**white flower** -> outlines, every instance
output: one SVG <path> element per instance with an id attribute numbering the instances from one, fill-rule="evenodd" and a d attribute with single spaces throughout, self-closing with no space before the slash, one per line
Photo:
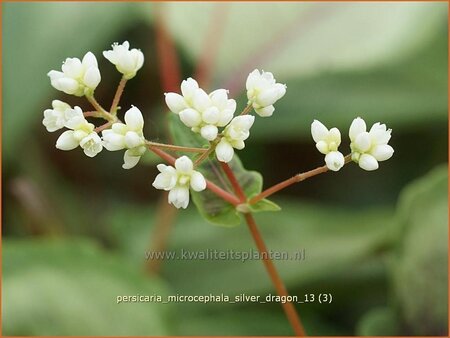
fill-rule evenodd
<path id="1" fill-rule="evenodd" d="M 169 191 L 168 199 L 169 203 L 173 204 L 176 208 L 187 208 L 189 201 L 189 187 L 198 192 L 204 190 L 206 187 L 206 181 L 204 177 L 200 172 L 193 170 L 193 162 L 186 156 L 182 156 L 175 161 L 175 168 L 171 166 L 160 164 L 157 167 L 160 172 L 155 179 L 152 185 L 157 189 Z"/>
<path id="2" fill-rule="evenodd" d="M 216 139 L 218 134 L 218 127 L 224 127 L 230 122 L 236 109 L 236 102 L 232 99 L 228 99 L 228 92 L 224 89 L 219 89 L 212 92 L 208 95 L 203 89 L 199 88 L 198 83 L 192 78 L 182 81 L 181 88 L 182 95 L 175 93 L 166 93 L 165 96 L 166 103 L 170 110 L 180 116 L 180 120 L 193 131 L 202 135 L 202 137 L 209 141 Z"/>
<path id="3" fill-rule="evenodd" d="M 112 50 L 104 51 L 103 53 L 104 57 L 114 64 L 119 72 L 123 74 L 126 79 L 130 79 L 134 77 L 137 71 L 142 67 L 144 60 L 144 56 L 142 52 L 137 49 L 133 49 L 129 50 L 129 43 L 130 42 L 126 41 L 122 44 L 114 43 L 112 46 Z"/>
<path id="4" fill-rule="evenodd" d="M 241 116 L 235 117 L 225 129 L 223 133 L 223 136 L 220 141 L 217 145 L 215 151 L 217 157 L 219 161 L 225 162 L 229 162 L 233 158 L 234 152 L 234 148 L 239 150 L 243 149 L 245 145 L 244 141 L 249 137 L 250 133 L 249 131 L 252 126 L 254 122 L 255 117 L 251 115 L 245 115 Z"/>
<path id="5" fill-rule="evenodd" d="M 58 71 L 52 70 L 47 74 L 50 78 L 53 87 L 68 94 L 79 96 L 88 95 L 92 95 L 92 94 L 100 82 L 101 78 L 96 58 L 91 52 L 87 52 L 82 61 L 77 58 L 67 58 L 62 66 L 62 72 Z"/>
<path id="6" fill-rule="evenodd" d="M 340 131 L 336 128 L 331 128 L 329 131 L 319 120 L 314 120 L 311 126 L 311 133 L 313 138 L 316 143 L 316 147 L 321 153 L 325 155 L 325 162 L 328 168 L 333 171 L 337 171 L 341 169 L 345 163 L 344 156 L 337 150 L 341 142 L 341 136 Z"/>
<path id="7" fill-rule="evenodd" d="M 102 145 L 102 141 L 101 139 L 96 132 L 91 132 L 88 136 L 84 137 L 80 142 L 80 147 L 83 148 L 85 154 L 90 157 L 94 157 L 97 153 L 101 152 L 103 146 Z"/>
<path id="8" fill-rule="evenodd" d="M 343 167 L 345 163 L 345 159 L 342 153 L 338 151 L 332 151 L 325 155 L 325 162 L 327 166 L 327 168 L 333 171 L 338 171 Z"/>
<path id="9" fill-rule="evenodd" d="M 254 71 L 250 73 L 247 79 L 246 84 L 248 103 L 252 105 L 257 114 L 263 117 L 268 117 L 272 115 L 275 109 L 273 104 L 285 95 L 286 91 L 286 85 L 278 83 L 275 80 L 272 73 L 262 71 L 261 73 L 257 68 Z"/>
<path id="10" fill-rule="evenodd" d="M 111 129 L 104 130 L 102 133 L 104 147 L 110 151 L 116 151 L 124 149 L 127 149 L 124 155 L 124 163 L 122 167 L 125 169 L 131 169 L 139 162 L 140 158 L 146 150 L 145 143 L 145 139 L 143 135 L 143 128 L 144 122 L 142 114 L 138 108 L 133 106 L 126 112 L 124 117 L 125 123 L 114 123 L 111 127 Z"/>
<path id="11" fill-rule="evenodd" d="M 354 119 L 349 130 L 349 135 L 351 142 L 352 160 L 358 163 L 361 168 L 368 171 L 376 170 L 379 166 L 378 161 L 384 161 L 392 157 L 394 150 L 388 143 L 391 137 L 392 130 L 387 128 L 385 124 L 375 123 L 371 128 L 369 132 L 366 131 L 366 124 L 364 120 L 358 117 L 359 118 Z"/>
<path id="12" fill-rule="evenodd" d="M 85 154 L 90 157 L 93 157 L 101 151 L 103 147 L 101 140 L 97 133 L 94 130 L 94 125 L 87 121 L 82 114 L 71 118 L 65 125 L 67 128 L 72 129 L 66 131 L 61 134 L 56 143 L 56 148 L 67 151 L 74 149 L 79 146 L 83 149 Z"/>
<path id="13" fill-rule="evenodd" d="M 43 124 L 49 132 L 53 132 L 60 129 L 64 127 L 70 119 L 76 116 L 84 116 L 80 107 L 75 107 L 72 109 L 67 103 L 57 100 L 53 100 L 52 105 L 53 109 L 46 109 L 44 112 L 44 118 L 42 122 Z"/>

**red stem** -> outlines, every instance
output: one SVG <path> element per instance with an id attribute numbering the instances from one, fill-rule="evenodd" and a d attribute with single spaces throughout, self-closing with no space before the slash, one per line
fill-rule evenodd
<path id="1" fill-rule="evenodd" d="M 236 178 L 231 168 L 228 164 L 229 163 L 220 162 L 221 166 L 228 178 L 233 187 L 234 190 L 240 200 L 241 203 L 245 203 L 246 199 L 247 199 L 244 192 Z"/>
<path id="2" fill-rule="evenodd" d="M 326 165 L 322 166 L 306 172 L 298 174 L 275 185 L 265 190 L 259 194 L 250 199 L 249 204 L 254 204 L 263 199 L 293 184 L 300 182 L 317 175 L 323 173 L 328 172 L 329 170 Z M 351 162 L 351 154 L 345 156 L 345 160 L 344 164 Z"/>
<path id="3" fill-rule="evenodd" d="M 117 88 L 110 110 L 111 115 L 112 114 L 116 114 L 116 111 L 126 84 L 127 83 L 127 79 L 126 79 L 123 77 L 122 77 Z"/>
<path id="4" fill-rule="evenodd" d="M 238 198 L 216 185 L 212 182 L 207 180 L 206 182 L 207 184 L 207 188 L 218 196 L 222 198 L 233 205 L 236 206 L 240 204 L 240 200 Z"/>
<path id="5" fill-rule="evenodd" d="M 287 299 L 289 295 L 285 286 L 283 282 L 279 276 L 277 271 L 271 259 L 267 248 L 257 227 L 255 220 L 251 214 L 245 214 L 246 221 L 255 243 L 261 255 L 263 262 L 268 273 L 276 290 L 278 295 L 286 298 Z M 296 310 L 294 306 L 291 302 L 282 303 L 283 309 L 293 329 L 296 336 L 305 336 L 305 332 L 299 317 Z"/>
<path id="6" fill-rule="evenodd" d="M 263 262 L 278 295 L 284 297 L 288 298 L 289 295 L 286 288 L 275 267 L 271 259 L 267 248 L 254 220 L 253 216 L 248 212 L 245 216 L 246 221 L 257 248 L 261 255 Z M 282 303 L 283 309 L 291 325 L 296 336 L 305 336 L 305 332 L 295 308 L 291 302 Z M 246 196 L 236 177 L 228 164 L 224 163 L 222 166 L 233 187 L 240 198 L 241 203 L 246 202 Z"/>

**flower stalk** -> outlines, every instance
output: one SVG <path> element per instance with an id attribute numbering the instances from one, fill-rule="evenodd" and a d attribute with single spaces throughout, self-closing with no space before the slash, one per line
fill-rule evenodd
<path id="1" fill-rule="evenodd" d="M 246 213 L 244 216 L 249 229 L 256 246 L 261 255 L 265 267 L 276 290 L 276 291 L 279 296 L 288 298 L 289 295 L 285 286 L 275 267 L 274 263 L 270 258 L 269 252 L 259 231 L 256 223 L 251 213 Z M 296 336 L 305 336 L 305 332 L 299 316 L 294 306 L 291 302 L 282 303 L 282 306 L 287 318 L 289 321 Z M 222 167 L 230 182 L 235 190 L 236 193 L 239 197 L 239 202 L 244 204 L 247 199 L 244 192 L 232 170 L 227 163 L 223 163 Z"/>
<path id="2" fill-rule="evenodd" d="M 127 82 L 127 79 L 124 77 L 122 77 L 117 88 L 110 110 L 111 115 L 115 115 L 114 116 L 117 114 L 118 106 L 120 99 L 122 95 Z"/>
<path id="3" fill-rule="evenodd" d="M 293 184 L 298 183 L 307 179 L 315 176 L 329 171 L 328 165 L 324 165 L 303 173 L 300 173 L 271 187 L 265 190 L 259 194 L 250 199 L 248 203 L 250 204 L 254 204 L 267 197 L 275 193 L 288 187 Z M 351 162 L 351 155 L 347 155 L 344 159 L 345 159 L 345 164 Z"/>

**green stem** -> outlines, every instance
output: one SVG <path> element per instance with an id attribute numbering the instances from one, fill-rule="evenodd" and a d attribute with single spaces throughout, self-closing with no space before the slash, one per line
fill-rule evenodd
<path id="1" fill-rule="evenodd" d="M 202 153 L 200 157 L 194 162 L 194 167 L 196 167 L 202 163 L 205 159 L 207 159 L 210 154 L 215 150 L 217 143 L 216 141 L 212 141 L 214 142 L 210 142 L 210 147 L 206 149 L 206 151 Z"/>
<path id="2" fill-rule="evenodd" d="M 116 117 L 112 115 L 103 108 L 97 101 L 93 95 L 86 95 L 87 100 L 91 103 L 91 104 L 99 113 L 100 114 L 99 117 L 101 117 L 109 121 L 115 122 L 117 119 Z"/>
<path id="3" fill-rule="evenodd" d="M 253 108 L 251 103 L 249 103 L 239 115 L 242 116 L 240 115 L 245 115 L 251 112 L 252 108 Z"/>

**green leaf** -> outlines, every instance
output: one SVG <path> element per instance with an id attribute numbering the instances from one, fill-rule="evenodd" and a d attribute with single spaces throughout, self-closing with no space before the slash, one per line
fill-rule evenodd
<path id="1" fill-rule="evenodd" d="M 3 334 L 13 336 L 60 336 L 77 335 L 81 336 L 164 335 L 170 334 L 168 322 L 170 308 L 165 304 L 150 302 L 117 303 L 117 296 L 132 295 L 157 295 L 166 296 L 168 290 L 160 280 L 146 276 L 132 267 L 123 259 L 105 251 L 88 241 L 73 238 L 69 240 L 7 240 L 3 242 L 2 256 L 3 260 L 2 313 Z"/>
<path id="2" fill-rule="evenodd" d="M 280 211 L 281 209 L 282 208 L 275 203 L 267 199 L 263 199 L 261 200 L 255 204 L 249 205 L 248 206 L 251 212 L 255 212 L 272 211 Z"/>
<path id="3" fill-rule="evenodd" d="M 192 198 L 201 215 L 210 222 L 217 225 L 232 227 L 241 224 L 241 218 L 240 214 L 233 205 L 219 197 L 209 190 L 199 192 L 191 192 Z M 232 161 L 228 163 L 236 178 L 247 196 L 253 196 L 262 191 L 262 177 L 257 171 L 249 171 L 244 168 L 236 153 Z M 208 143 L 199 135 L 194 133 L 180 121 L 178 117 L 174 114 L 169 114 L 169 123 L 173 137 L 176 143 L 183 146 L 198 147 L 203 147 Z M 227 191 L 234 194 L 233 189 L 219 163 L 215 158 L 207 158 L 198 168 L 206 179 L 225 189 Z"/>
<path id="4" fill-rule="evenodd" d="M 395 250 L 391 265 L 391 280 L 395 297 L 395 307 L 398 311 L 402 322 L 409 332 L 414 335 L 447 335 L 448 325 L 448 309 L 446 300 L 448 297 L 448 166 L 444 165 L 433 170 L 422 178 L 414 182 L 405 189 L 401 196 L 397 216 L 398 222 L 395 232 Z"/>

